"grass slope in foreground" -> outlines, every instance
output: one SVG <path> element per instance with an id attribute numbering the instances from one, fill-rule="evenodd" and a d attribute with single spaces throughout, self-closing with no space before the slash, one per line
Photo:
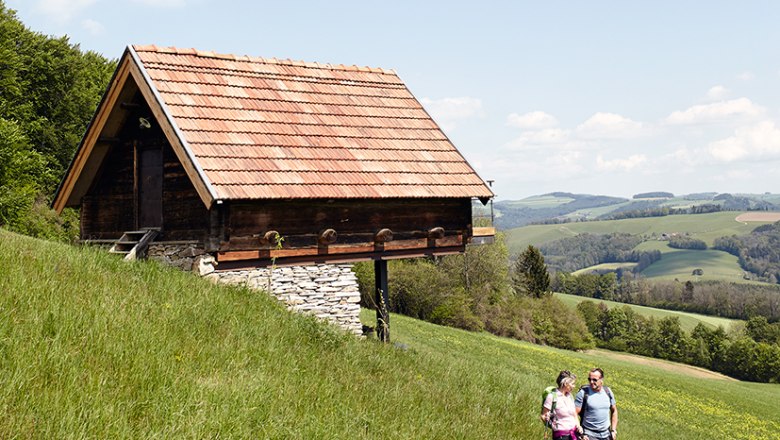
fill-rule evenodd
<path id="1" fill-rule="evenodd" d="M 610 301 L 560 293 L 555 293 L 555 296 L 569 306 L 574 308 L 582 301 L 589 300 L 598 303 L 603 303 L 609 308 L 627 306 L 640 315 L 657 319 L 669 317 L 678 317 L 682 329 L 687 332 L 692 331 L 701 322 L 709 328 L 714 329 L 721 325 L 727 332 L 732 324 L 743 321 L 725 318 L 678 311 L 660 309 L 656 308 Z"/>
<path id="2" fill-rule="evenodd" d="M 780 400 L 780 386 L 702 379 L 621 361 L 542 347 L 481 334 L 448 329 L 393 315 L 391 333 L 407 350 L 346 336 L 312 319 L 291 314 L 270 297 L 241 288 L 218 286 L 152 263 L 124 263 L 104 253 L 34 240 L 0 231 L 0 407 L 0 437 L 48 438 L 178 438 L 479 439 L 542 438 L 542 427 L 537 418 L 540 392 L 561 368 L 570 368 L 583 377 L 588 366 L 602 365 L 621 405 L 621 437 L 711 439 L 714 429 L 737 439 L 770 438 L 780 432 L 780 415 L 772 403 Z"/>

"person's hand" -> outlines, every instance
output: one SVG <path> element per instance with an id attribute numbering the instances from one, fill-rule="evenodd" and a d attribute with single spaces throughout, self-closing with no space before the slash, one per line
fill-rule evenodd
<path id="1" fill-rule="evenodd" d="M 612 440 L 616 440 L 617 436 L 617 434 L 616 430 L 612 430 L 611 429 L 610 434 Z"/>
<path id="2" fill-rule="evenodd" d="M 543 423 L 547 423 L 549 419 L 549 413 L 544 414 L 540 415 L 540 418 Z"/>

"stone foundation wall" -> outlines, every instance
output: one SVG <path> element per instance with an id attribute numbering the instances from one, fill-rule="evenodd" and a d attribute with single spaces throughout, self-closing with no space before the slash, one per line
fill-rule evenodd
<path id="1" fill-rule="evenodd" d="M 205 275 L 205 278 L 228 284 L 244 284 L 252 288 L 269 291 L 278 299 L 286 304 L 288 309 L 309 314 L 332 322 L 355 334 L 362 334 L 362 325 L 359 318 L 360 308 L 360 295 L 356 277 L 351 269 L 351 265 L 311 265 L 313 266 L 275 267 L 272 274 L 269 268 L 235 271 L 215 272 Z"/>
<path id="2" fill-rule="evenodd" d="M 150 243 L 147 252 L 147 257 L 167 265 L 175 267 L 185 271 L 195 271 L 198 269 L 194 265 L 200 257 L 207 255 L 198 242 L 180 241 L 182 242 L 170 242 Z"/>
<path id="3" fill-rule="evenodd" d="M 231 284 L 243 284 L 255 289 L 269 291 L 278 299 L 286 304 L 289 309 L 304 313 L 308 313 L 336 324 L 354 334 L 362 334 L 362 325 L 359 318 L 361 298 L 356 277 L 352 270 L 352 266 L 347 264 L 337 265 L 320 265 L 251 269 L 234 271 L 218 271 L 218 266 L 212 255 L 205 252 L 197 243 L 185 242 L 151 243 L 147 254 L 150 258 L 186 271 L 192 271 L 215 282 Z"/>

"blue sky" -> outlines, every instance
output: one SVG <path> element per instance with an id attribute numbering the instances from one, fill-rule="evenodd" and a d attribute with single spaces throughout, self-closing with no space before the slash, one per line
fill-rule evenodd
<path id="1" fill-rule="evenodd" d="M 152 0 L 4 0 L 29 28 L 45 34 L 70 37 L 72 43 L 117 59 L 128 44 L 188 47 L 219 52 L 394 69 L 483 178 L 495 180 L 494 189 L 501 201 L 554 191 L 630 196 L 639 192 L 667 191 L 679 194 L 698 192 L 780 192 L 780 2 L 773 1 L 528 1 L 377 1 Z"/>

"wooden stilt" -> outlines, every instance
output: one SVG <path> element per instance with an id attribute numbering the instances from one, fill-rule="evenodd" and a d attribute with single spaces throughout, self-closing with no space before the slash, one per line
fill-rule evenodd
<path id="1" fill-rule="evenodd" d="M 377 323 L 377 336 L 380 341 L 385 342 L 389 342 L 390 338 L 389 325 L 389 315 L 388 306 L 389 304 L 387 260 L 376 259 L 374 263 L 375 281 L 375 295 Z"/>

